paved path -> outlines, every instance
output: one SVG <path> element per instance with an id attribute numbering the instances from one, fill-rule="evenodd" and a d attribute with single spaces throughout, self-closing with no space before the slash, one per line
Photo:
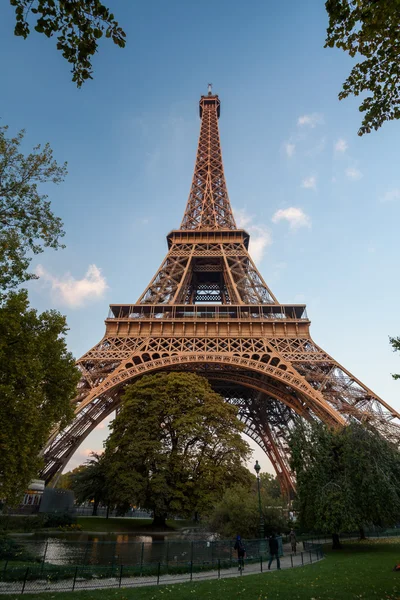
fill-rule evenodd
<path id="1" fill-rule="evenodd" d="M 192 581 L 214 580 L 220 578 L 231 578 L 268 572 L 268 563 L 264 560 L 259 562 L 245 565 L 244 569 L 241 573 L 235 565 L 230 568 L 218 570 L 198 572 L 191 575 L 189 573 L 173 575 L 161 575 L 158 580 L 156 576 L 129 577 L 101 579 L 95 578 L 91 579 L 77 578 L 75 584 L 74 590 L 91 590 L 95 589 L 139 587 L 161 584 L 168 585 Z M 43 580 L 27 581 L 23 593 L 36 593 L 66 591 L 73 591 L 73 579 L 50 582 Z M 287 569 L 311 564 L 320 560 L 315 553 L 304 551 L 293 555 L 287 554 L 280 559 L 281 569 Z M 23 582 L 0 582 L 0 594 L 21 593 Z M 276 571 L 276 560 L 271 565 L 271 571 Z M 285 544 L 284 550 L 288 551 Z"/>

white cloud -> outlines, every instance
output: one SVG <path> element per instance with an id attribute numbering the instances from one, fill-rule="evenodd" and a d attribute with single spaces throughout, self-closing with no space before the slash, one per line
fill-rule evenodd
<path id="1" fill-rule="evenodd" d="M 285 151 L 288 158 L 290 158 L 294 155 L 295 151 L 295 144 L 294 144 L 290 142 L 286 142 L 284 146 Z"/>
<path id="2" fill-rule="evenodd" d="M 106 281 L 99 268 L 94 264 L 89 266 L 85 276 L 81 279 L 75 279 L 69 272 L 60 278 L 49 273 L 42 265 L 38 265 L 35 271 L 37 275 L 50 285 L 51 292 L 55 299 L 63 304 L 73 308 L 77 308 L 82 306 L 87 303 L 102 297 L 108 287 Z"/>
<path id="3" fill-rule="evenodd" d="M 316 189 L 316 178 L 315 176 L 311 176 L 304 179 L 301 184 L 301 187 L 308 189 Z"/>
<path id="4" fill-rule="evenodd" d="M 336 142 L 334 146 L 335 151 L 338 152 L 344 153 L 347 150 L 348 146 L 347 142 L 343 138 L 339 138 Z"/>
<path id="5" fill-rule="evenodd" d="M 318 125 L 323 123 L 324 122 L 323 115 L 318 113 L 311 113 L 313 114 L 308 114 L 300 116 L 298 119 L 297 123 L 299 127 L 307 126 L 313 128 L 314 128 Z"/>
<path id="6" fill-rule="evenodd" d="M 272 218 L 272 223 L 277 223 L 283 220 L 285 220 L 289 223 L 290 229 L 294 230 L 298 229 L 302 227 L 311 227 L 311 220 L 309 216 L 304 213 L 302 209 L 294 207 L 288 207 L 290 208 L 277 210 Z"/>
<path id="7" fill-rule="evenodd" d="M 249 251 L 251 256 L 256 263 L 259 263 L 262 259 L 266 248 L 272 244 L 272 238 L 269 230 L 264 226 L 256 226 L 254 225 L 249 228 L 249 232 L 251 235 L 249 247 Z"/>
<path id="8" fill-rule="evenodd" d="M 392 202 L 398 200 L 400 200 L 400 188 L 394 188 L 392 189 L 387 191 L 380 199 L 381 202 Z"/>
<path id="9" fill-rule="evenodd" d="M 357 180 L 361 179 L 363 175 L 362 174 L 357 168 L 353 167 L 350 167 L 346 169 L 345 173 L 347 177 L 353 180 Z"/>
<path id="10" fill-rule="evenodd" d="M 255 262 L 258 263 L 262 260 L 266 248 L 272 244 L 272 237 L 270 231 L 266 226 L 261 224 L 257 225 L 253 224 L 254 217 L 248 214 L 245 209 L 234 209 L 234 215 L 238 228 L 243 228 L 247 230 L 250 235 L 249 253 Z"/>
<path id="11" fill-rule="evenodd" d="M 234 215 L 238 228 L 245 228 L 249 225 L 250 225 L 254 217 L 248 214 L 246 210 L 247 209 L 235 209 L 234 207 L 233 212 L 234 210 Z"/>

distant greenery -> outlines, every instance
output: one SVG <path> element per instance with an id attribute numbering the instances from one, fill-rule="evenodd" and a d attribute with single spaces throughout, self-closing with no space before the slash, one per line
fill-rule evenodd
<path id="1" fill-rule="evenodd" d="M 320 600 L 350 600 L 358 598 L 365 600 L 375 600 L 383 598 L 387 600 L 397 600 L 399 596 L 399 574 L 392 571 L 393 566 L 398 562 L 398 543 L 384 543 L 376 544 L 345 544 L 342 553 L 334 554 L 328 553 L 327 559 L 319 562 L 310 567 L 291 569 L 259 575 L 182 584 L 116 589 L 111 590 L 113 600 L 160 600 L 167 596 L 177 600 L 186 600 L 190 598 L 228 600 L 239 598 L 246 600 L 264 600 L 272 598 L 276 600 L 286 600 L 291 597 L 300 600 L 308 600 L 312 598 Z M 66 592 L 56 593 L 56 600 L 107 600 L 111 596 L 110 589 L 100 590 Z M 13 595 L 13 600 L 37 600 L 37 594 Z"/>
<path id="2" fill-rule="evenodd" d="M 221 534 L 223 538 L 233 538 L 239 534 L 243 537 L 254 539 L 260 537 L 260 517 L 257 484 L 255 476 L 250 485 L 245 486 L 239 484 L 227 489 L 210 514 L 209 523 L 211 529 Z M 277 478 L 265 473 L 261 478 L 261 504 L 264 526 L 264 535 L 269 535 L 273 532 L 279 533 L 287 530 L 287 521 L 282 510 L 288 504 L 281 496 Z"/>
<path id="3" fill-rule="evenodd" d="M 72 67 L 73 79 L 79 88 L 87 79 L 92 79 L 92 58 L 97 51 L 99 42 L 103 35 L 111 40 L 119 47 L 124 48 L 126 35 L 111 12 L 100 0 L 10 0 L 10 4 L 15 8 L 16 22 L 14 32 L 16 36 L 20 36 L 26 39 L 30 34 L 32 25 L 36 32 L 43 34 L 47 37 L 57 36 L 57 48 Z"/>
<path id="4" fill-rule="evenodd" d="M 327 0 L 325 5 L 329 18 L 329 25 L 327 30 L 326 47 L 338 47 L 348 53 L 351 58 L 362 58 L 352 68 L 349 76 L 344 83 L 338 99 L 342 99 L 351 95 L 363 97 L 359 110 L 365 114 L 358 132 L 359 136 L 381 127 L 386 120 L 400 119 L 400 0 Z"/>
<path id="5" fill-rule="evenodd" d="M 69 487 L 73 490 L 77 504 L 81 504 L 87 501 L 93 501 L 93 509 L 92 516 L 96 516 L 99 503 L 107 503 L 108 497 L 106 474 L 104 466 L 104 460 L 100 454 L 92 453 L 88 461 L 82 466 L 77 468 L 69 477 Z"/>
<path id="6" fill-rule="evenodd" d="M 69 525 L 76 522 L 76 518 L 68 513 L 39 513 L 38 515 L 30 516 L 27 515 L 23 516 L 5 515 L 7 514 L 0 515 L 0 535 L 14 531 L 23 532 L 31 532 L 46 528 L 57 528 L 60 526 Z"/>
<path id="7" fill-rule="evenodd" d="M 384 439 L 375 431 L 371 431 L 365 426 L 353 423 L 346 427 L 336 430 L 319 423 L 312 424 L 300 422 L 293 431 L 290 438 L 291 464 L 297 478 L 297 497 L 296 502 L 300 518 L 300 525 L 307 529 L 332 534 L 334 547 L 340 547 L 338 536 L 341 532 L 359 530 L 362 538 L 364 526 L 389 526 L 398 523 L 400 515 L 400 453 L 396 447 Z"/>

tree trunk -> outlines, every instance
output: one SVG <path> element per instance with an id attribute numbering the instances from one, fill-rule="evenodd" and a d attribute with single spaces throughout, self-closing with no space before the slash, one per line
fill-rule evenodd
<path id="1" fill-rule="evenodd" d="M 358 539 L 363 540 L 367 539 L 366 537 L 364 528 L 361 526 L 360 525 L 359 532 L 360 538 Z"/>
<path id="2" fill-rule="evenodd" d="M 341 549 L 342 547 L 341 542 L 340 544 L 339 534 L 335 533 L 333 533 L 332 536 L 332 548 L 333 550 L 337 549 Z"/>
<path id="3" fill-rule="evenodd" d="M 99 503 L 98 501 L 94 501 L 93 506 L 92 516 L 97 516 L 97 512 Z"/>
<path id="4" fill-rule="evenodd" d="M 167 527 L 166 526 L 166 519 L 167 515 L 165 513 L 163 514 L 154 513 L 153 521 L 152 525 L 155 526 L 163 528 Z"/>
<path id="5" fill-rule="evenodd" d="M 106 518 L 107 520 L 109 517 L 110 508 L 110 504 L 108 501 L 107 505 Z"/>

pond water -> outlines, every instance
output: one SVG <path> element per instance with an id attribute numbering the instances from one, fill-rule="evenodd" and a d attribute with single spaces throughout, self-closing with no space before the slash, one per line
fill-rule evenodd
<path id="1" fill-rule="evenodd" d="M 91 564 L 104 565 L 120 564 L 129 565 L 161 563 L 168 564 L 178 564 L 192 561 L 197 562 L 211 562 L 216 555 L 230 556 L 232 543 L 228 541 L 216 541 L 211 534 L 201 532 L 201 539 L 190 531 L 184 532 L 174 532 L 163 534 L 123 534 L 73 533 L 69 534 L 57 533 L 49 535 L 38 533 L 28 536 L 22 535 L 17 538 L 31 554 L 47 562 L 55 564 L 62 564 L 87 565 Z"/>

